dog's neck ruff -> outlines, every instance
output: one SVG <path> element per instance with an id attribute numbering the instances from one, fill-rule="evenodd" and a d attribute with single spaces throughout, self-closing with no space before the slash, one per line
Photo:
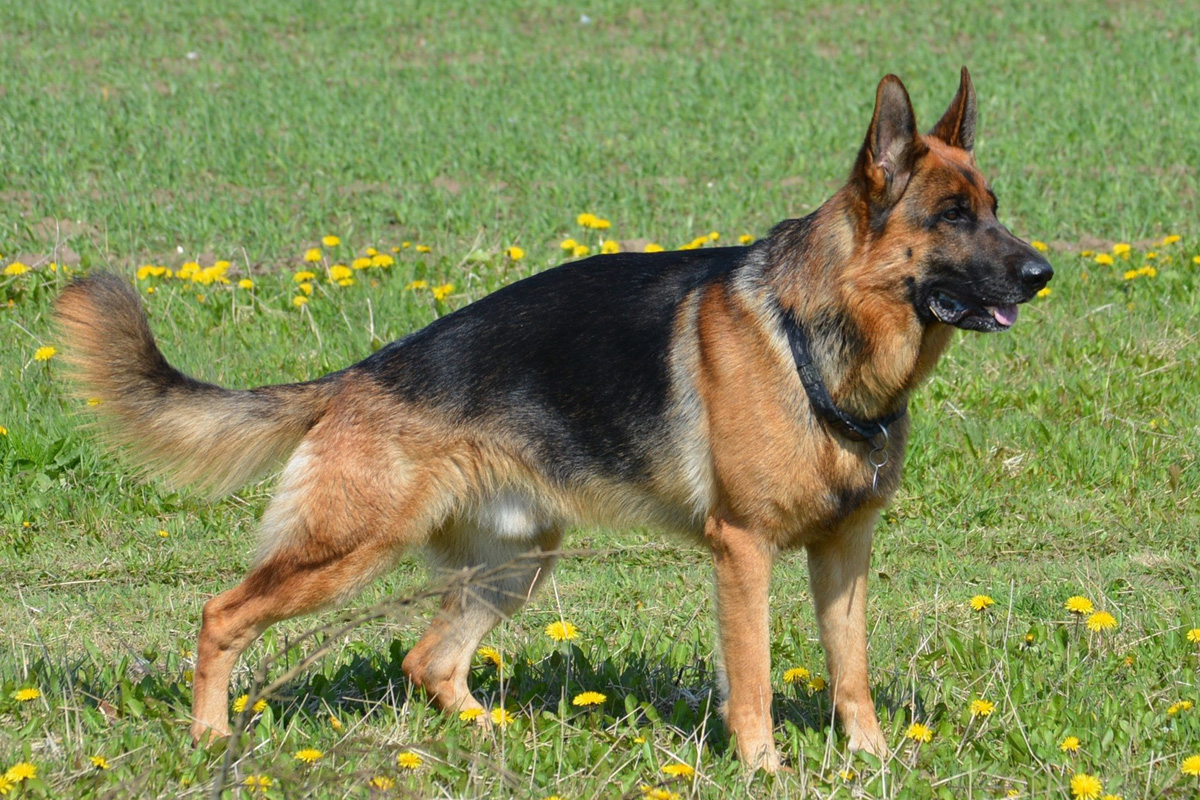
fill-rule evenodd
<path id="1" fill-rule="evenodd" d="M 798 374 L 812 406 L 817 415 L 838 434 L 854 441 L 871 441 L 880 436 L 887 437 L 887 428 L 907 414 L 907 403 L 887 416 L 870 419 L 860 419 L 845 412 L 835 404 L 812 359 L 807 336 L 793 314 L 780 307 L 780 314 Z"/>

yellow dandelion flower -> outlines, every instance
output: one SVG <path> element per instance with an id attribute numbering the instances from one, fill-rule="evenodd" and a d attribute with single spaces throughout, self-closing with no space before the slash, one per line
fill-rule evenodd
<path id="1" fill-rule="evenodd" d="M 585 212 L 578 215 L 576 219 L 577 224 L 584 227 L 594 227 L 594 223 L 598 218 L 593 214 Z"/>
<path id="2" fill-rule="evenodd" d="M 7 770 L 4 775 L 10 782 L 17 784 L 37 777 L 37 766 L 28 762 L 18 762 Z"/>
<path id="3" fill-rule="evenodd" d="M 514 245 L 504 249 L 504 255 L 514 262 L 522 260 L 526 255 L 524 250 L 518 246 Z"/>
<path id="4" fill-rule="evenodd" d="M 403 241 L 401 245 L 402 250 L 403 249 L 407 249 L 411 247 L 411 242 L 409 241 Z"/>
<path id="5" fill-rule="evenodd" d="M 1200 255 L 1196 255 L 1198 256 L 1194 256 L 1192 260 L 1194 264 L 1200 265 Z"/>
<path id="6" fill-rule="evenodd" d="M 845 769 L 838 772 L 838 776 L 844 781 L 848 782 L 854 780 L 856 776 L 856 774 L 853 770 L 849 769 Z"/>
<path id="7" fill-rule="evenodd" d="M 1114 260 L 1112 256 L 1106 253 L 1100 253 L 1096 255 L 1095 254 L 1094 263 L 1109 266 L 1114 264 Z"/>
<path id="8" fill-rule="evenodd" d="M 1077 736 L 1067 736 L 1059 745 L 1060 750 L 1064 752 L 1076 752 L 1079 750 L 1081 742 Z"/>
<path id="9" fill-rule="evenodd" d="M 687 764 L 681 763 L 676 763 L 663 766 L 660 771 L 672 777 L 690 777 L 694 775 L 695 771 L 693 767 Z"/>
<path id="10" fill-rule="evenodd" d="M 477 648 L 476 655 L 486 661 L 490 662 L 498 669 L 503 668 L 502 656 L 498 650 L 489 646 Z"/>
<path id="11" fill-rule="evenodd" d="M 808 681 L 811 677 L 811 673 L 805 667 L 793 667 L 784 672 L 783 679 L 786 684 L 803 683 Z"/>
<path id="12" fill-rule="evenodd" d="M 1080 800 L 1095 800 L 1100 797 L 1102 790 L 1102 783 L 1097 777 L 1084 773 L 1078 773 L 1071 779 L 1070 784 L 1071 791 L 1074 797 Z"/>
<path id="13" fill-rule="evenodd" d="M 1157 259 L 1158 255 L 1157 252 L 1151 251 L 1145 254 L 1145 258 L 1148 260 L 1152 260 Z"/>
<path id="14" fill-rule="evenodd" d="M 647 243 L 643 249 L 643 252 L 648 253 L 652 253 L 663 252 L 664 248 L 660 245 L 656 243 Z"/>
<path id="15" fill-rule="evenodd" d="M 817 692 L 823 691 L 827 685 L 825 680 L 820 677 L 813 677 L 807 684 L 807 686 L 810 691 Z"/>
<path id="16" fill-rule="evenodd" d="M 5 796 L 12 792 L 15 787 L 16 786 L 2 774 L 0 774 L 0 796 Z"/>
<path id="17" fill-rule="evenodd" d="M 240 288 L 244 290 L 248 290 L 253 288 L 254 284 L 251 279 L 240 279 L 237 285 Z"/>
<path id="18" fill-rule="evenodd" d="M 410 751 L 405 751 L 397 754 L 397 765 L 402 769 L 411 770 L 415 770 L 422 766 L 423 762 L 423 758 L 417 753 Z"/>
<path id="19" fill-rule="evenodd" d="M 110 769 L 110 765 L 105 757 L 100 755 L 94 755 L 89 757 L 90 762 L 94 768 L 101 770 L 106 770 Z"/>
<path id="20" fill-rule="evenodd" d="M 292 298 L 292 304 L 297 308 L 305 306 L 309 301 L 308 297 L 301 295 L 297 295 Z"/>
<path id="21" fill-rule="evenodd" d="M 297 289 L 307 296 L 311 296 L 314 290 L 313 284 L 308 282 L 298 284 Z"/>
<path id="22" fill-rule="evenodd" d="M 707 239 L 712 242 L 717 242 L 720 238 L 720 233 L 716 231 L 712 231 L 707 235 Z"/>
<path id="23" fill-rule="evenodd" d="M 1037 292 L 1037 297 L 1042 298 L 1049 297 L 1052 293 L 1052 288 L 1047 286 Z"/>
<path id="24" fill-rule="evenodd" d="M 51 346 L 44 346 L 37 349 L 34 354 L 34 361 L 47 361 L 53 358 L 57 351 L 55 347 Z"/>
<path id="25" fill-rule="evenodd" d="M 265 775 L 257 775 L 253 774 L 246 777 L 242 782 L 245 787 L 252 791 L 264 791 L 274 785 L 273 779 L 269 776 Z"/>
<path id="26" fill-rule="evenodd" d="M 972 716 L 978 716 L 985 717 L 991 715 L 995 709 L 995 704 L 991 701 L 984 699 L 974 699 L 970 705 L 970 712 Z"/>
<path id="27" fill-rule="evenodd" d="M 427 253 L 431 252 L 432 248 L 430 246 L 418 244 L 415 248 L 417 252 L 422 253 Z"/>
<path id="28" fill-rule="evenodd" d="M 29 702 L 37 699 L 42 696 L 41 690 L 35 687 L 31 687 L 18 690 L 12 693 L 12 697 L 19 702 Z"/>
<path id="29" fill-rule="evenodd" d="M 549 624 L 545 629 L 545 634 L 553 640 L 559 642 L 573 640 L 578 637 L 578 630 L 575 625 L 570 622 L 564 621 L 556 621 Z"/>
<path id="30" fill-rule="evenodd" d="M 305 262 L 320 262 L 322 259 L 322 253 L 320 249 L 316 248 L 311 248 L 305 252 L 303 257 Z"/>
<path id="31" fill-rule="evenodd" d="M 491 722 L 495 725 L 502 728 L 512 723 L 515 718 L 509 711 L 501 707 L 497 707 L 492 709 L 490 713 Z"/>
<path id="32" fill-rule="evenodd" d="M 321 240 L 323 245 L 330 248 L 335 247 L 341 244 L 341 241 L 339 237 L 335 235 L 326 235 Z"/>
<path id="33" fill-rule="evenodd" d="M 1032 247 L 1040 252 L 1047 252 L 1049 248 L 1046 243 L 1038 240 L 1034 240 L 1030 242 Z"/>
<path id="34" fill-rule="evenodd" d="M 376 256 L 380 252 L 374 247 L 367 247 L 365 251 L 365 255 L 372 257 Z"/>
<path id="35" fill-rule="evenodd" d="M 29 267 L 23 263 L 15 260 L 4 269 L 4 275 L 9 276 L 18 276 L 29 271 Z"/>
<path id="36" fill-rule="evenodd" d="M 1181 764 L 1181 772 L 1186 775 L 1193 776 L 1200 776 L 1200 754 L 1196 754 L 1185 758 Z"/>
<path id="37" fill-rule="evenodd" d="M 579 244 L 575 247 L 572 252 L 573 256 L 578 257 L 586 255 L 590 252 L 590 248 L 586 245 Z"/>
<path id="38" fill-rule="evenodd" d="M 468 708 L 461 711 L 458 716 L 461 721 L 473 721 L 483 716 L 484 712 L 482 708 Z"/>
<path id="39" fill-rule="evenodd" d="M 1182 711 L 1190 710 L 1193 706 L 1192 701 L 1187 700 L 1183 700 L 1170 705 L 1167 710 L 1167 714 L 1172 716 Z"/>
<path id="40" fill-rule="evenodd" d="M 420 290 L 427 289 L 429 285 L 427 281 L 423 280 L 415 280 L 406 285 L 406 290 Z"/>
<path id="41" fill-rule="evenodd" d="M 611 223 L 609 220 L 601 218 L 596 218 L 594 222 L 590 227 L 599 230 L 606 230 L 611 227 Z"/>
<path id="42" fill-rule="evenodd" d="M 976 595 L 971 598 L 969 602 L 971 608 L 977 612 L 982 612 L 991 606 L 995 605 L 994 599 L 986 595 Z"/>
<path id="43" fill-rule="evenodd" d="M 372 789 L 384 792 L 390 791 L 395 785 L 395 781 L 389 777 L 383 776 L 376 776 L 371 778 L 368 784 Z"/>
<path id="44" fill-rule="evenodd" d="M 585 707 L 603 704 L 607 698 L 604 694 L 593 691 L 587 691 L 574 696 L 572 703 L 574 706 Z"/>
<path id="45" fill-rule="evenodd" d="M 351 261 L 352 268 L 356 270 L 360 270 L 368 268 L 372 266 L 372 260 L 369 258 L 357 258 Z"/>
<path id="46" fill-rule="evenodd" d="M 1101 800 L 1123 800 L 1123 797 L 1119 795 L 1106 794 L 1101 797 Z"/>
<path id="47" fill-rule="evenodd" d="M 371 267 L 386 268 L 395 264 L 395 259 L 391 255 L 380 253 L 371 257 Z"/>
<path id="48" fill-rule="evenodd" d="M 569 251 L 573 251 L 580 244 L 572 238 L 567 238 L 560 242 L 560 246 L 562 250 Z"/>
<path id="49" fill-rule="evenodd" d="M 748 233 L 744 233 L 738 237 L 739 244 L 745 245 L 754 242 L 754 237 Z"/>
<path id="50" fill-rule="evenodd" d="M 1100 611 L 1090 615 L 1086 621 L 1086 627 L 1093 632 L 1099 632 L 1116 628 L 1118 623 L 1114 616 L 1105 611 Z"/>
<path id="51" fill-rule="evenodd" d="M 1081 596 L 1072 596 L 1066 600 L 1064 606 L 1067 611 L 1079 615 L 1090 614 L 1094 611 L 1094 607 L 1091 601 L 1085 597 Z"/>
<path id="52" fill-rule="evenodd" d="M 164 529 L 160 529 L 158 532 L 158 536 L 161 538 L 169 538 L 169 532 Z"/>
<path id="53" fill-rule="evenodd" d="M 353 270 L 342 264 L 335 264 L 329 268 L 329 278 L 331 282 L 337 282 L 349 278 L 353 275 Z"/>
<path id="54" fill-rule="evenodd" d="M 455 288 L 454 284 L 447 283 L 432 288 L 431 292 L 436 302 L 437 301 L 441 301 L 445 299 L 453 292 Z"/>
<path id="55" fill-rule="evenodd" d="M 241 713 L 245 708 L 248 702 L 249 697 L 247 694 L 243 694 L 235 699 L 232 705 L 232 711 L 235 713 Z"/>
<path id="56" fill-rule="evenodd" d="M 601 245 L 600 252 L 602 254 L 615 254 L 621 252 L 619 243 L 614 240 L 604 240 Z"/>
<path id="57" fill-rule="evenodd" d="M 1112 249 L 1113 256 L 1127 257 L 1131 250 L 1131 245 L 1125 242 L 1115 243 Z"/>
<path id="58" fill-rule="evenodd" d="M 337 281 L 337 285 L 344 287 L 350 286 L 355 284 L 357 282 L 352 278 L 345 278 Z"/>
<path id="59" fill-rule="evenodd" d="M 640 788 L 643 798 L 650 800 L 680 800 L 680 795 L 663 788 L 642 784 Z"/>
<path id="60" fill-rule="evenodd" d="M 912 723 L 907 729 L 905 733 L 905 738 L 915 741 L 925 743 L 930 742 L 933 736 L 932 730 L 927 726 L 921 723 Z"/>
<path id="61" fill-rule="evenodd" d="M 329 718 L 329 723 L 331 728 L 335 731 L 339 731 L 343 730 L 344 726 L 340 719 L 336 716 L 331 714 Z"/>
<path id="62" fill-rule="evenodd" d="M 7 436 L 8 434 L 8 429 L 0 424 L 0 436 Z"/>
<path id="63" fill-rule="evenodd" d="M 1181 240 L 1181 236 L 1177 235 L 1167 235 L 1161 242 L 1161 246 L 1168 246 L 1176 243 Z"/>
<path id="64" fill-rule="evenodd" d="M 1087 249 L 1080 251 L 1079 256 L 1082 258 L 1090 258 L 1096 254 L 1093 250 L 1085 250 Z"/>
<path id="65" fill-rule="evenodd" d="M 297 272 L 292 276 L 295 283 L 299 284 L 315 280 L 317 273 L 307 270 Z"/>
<path id="66" fill-rule="evenodd" d="M 267 701 L 264 699 L 259 699 L 252 707 L 252 711 L 257 714 L 261 714 L 267 709 L 268 705 Z"/>
<path id="67" fill-rule="evenodd" d="M 297 751 L 294 755 L 295 759 L 306 764 L 310 764 L 314 763 L 322 758 L 324 754 L 321 750 L 313 748 L 307 748 Z"/>

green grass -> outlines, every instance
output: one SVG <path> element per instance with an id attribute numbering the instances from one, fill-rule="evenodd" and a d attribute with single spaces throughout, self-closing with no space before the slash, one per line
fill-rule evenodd
<path id="1" fill-rule="evenodd" d="M 667 781 L 659 767 L 680 760 L 697 766 L 698 778 L 669 782 L 669 791 L 695 797 L 1068 797 L 1071 776 L 1086 771 L 1123 798 L 1193 797 L 1198 785 L 1179 765 L 1200 747 L 1200 708 L 1167 713 L 1181 699 L 1200 705 L 1198 647 L 1184 633 L 1200 625 L 1198 471 L 1200 269 L 1196 166 L 1200 8 L 1191 3 L 1068 4 L 1047 13 L 1027 4 L 720 4 L 444 7 L 438 4 L 149 3 L 11 2 L 0 10 L 0 267 L 20 261 L 36 268 L 0 286 L 0 614 L 0 769 L 29 760 L 40 774 L 17 790 L 25 796 L 208 796 L 217 776 L 271 775 L 270 797 L 367 797 L 375 775 L 416 796 L 616 797 Z M 961 336 L 917 400 L 905 484 L 878 532 L 870 611 L 873 686 L 894 756 L 884 764 L 847 754 L 824 692 L 782 683 L 790 666 L 822 672 L 802 555 L 785 557 L 776 568 L 772 623 L 778 745 L 795 772 L 775 778 L 743 774 L 715 712 L 711 572 L 704 552 L 646 531 L 575 531 L 567 545 L 602 552 L 561 562 L 553 586 L 488 639 L 509 665 L 502 675 L 480 662 L 476 693 L 515 712 L 514 724 L 488 736 L 431 711 L 398 670 L 431 610 L 429 603 L 363 625 L 272 697 L 230 756 L 187 743 L 190 654 L 203 600 L 236 582 L 249 562 L 269 480 L 216 503 L 138 481 L 80 428 L 52 360 L 33 361 L 34 350 L 53 341 L 48 312 L 66 272 L 229 260 L 254 291 L 152 278 L 141 282 L 159 342 L 173 363 L 203 379 L 238 387 L 308 378 L 342 366 L 498 286 L 562 260 L 561 239 L 600 242 L 573 221 L 584 210 L 612 219 L 612 239 L 674 247 L 715 229 L 728 241 L 816 207 L 844 178 L 867 126 L 876 81 L 889 70 L 904 77 L 923 125 L 931 125 L 955 91 L 959 65 L 970 65 L 980 97 L 979 161 L 1001 197 L 1001 216 L 1018 234 L 1052 243 L 1054 294 L 1029 306 L 1008 336 Z M 395 266 L 361 272 L 351 288 L 320 281 L 304 312 L 291 305 L 304 251 L 332 232 L 344 242 L 326 253 L 346 263 L 371 245 L 395 254 Z M 331 615 L 277 626 L 242 662 L 235 691 L 249 691 L 262 658 L 288 652 L 291 666 L 329 637 L 298 638 Z M 417 590 L 427 576 L 417 554 L 352 604 L 358 609 Z M 1118 618 L 1116 631 L 1090 635 L 1062 606 L 1079 593 Z M 1077 253 L 1132 241 L 1132 258 L 1107 267 Z M 562 615 L 583 632 L 570 646 L 551 643 L 542 629 Z M 406 286 L 415 279 L 457 287 L 444 302 Z M 935 737 L 919 748 L 902 737 L 911 720 L 928 723 Z M 595 714 L 569 706 L 582 689 L 609 697 Z M 1122 280 L 1154 249 L 1157 277 Z M 420 770 L 401 772 L 394 755 L 408 749 L 425 756 Z M 967 708 L 980 696 L 996 703 L 993 715 L 972 721 Z M 312 768 L 292 759 L 305 746 L 326 752 Z M 976 593 L 998 602 L 983 616 L 966 607 Z M 513 265 L 501 253 L 514 243 L 529 254 Z M 1083 742 L 1074 755 L 1058 749 L 1068 734 Z M 29 686 L 43 695 L 22 703 L 12 693 Z"/>

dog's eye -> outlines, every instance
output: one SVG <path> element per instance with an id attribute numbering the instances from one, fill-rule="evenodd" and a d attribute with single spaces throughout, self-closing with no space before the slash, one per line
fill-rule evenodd
<path id="1" fill-rule="evenodd" d="M 952 208 L 942 212 L 942 218 L 947 221 L 951 222 L 955 222 L 961 219 L 963 215 L 957 208 Z"/>

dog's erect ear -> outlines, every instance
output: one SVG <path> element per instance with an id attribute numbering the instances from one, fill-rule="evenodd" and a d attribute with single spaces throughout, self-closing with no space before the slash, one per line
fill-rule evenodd
<path id="1" fill-rule="evenodd" d="M 952 102 L 943 116 L 930 132 L 930 135 L 939 139 L 949 145 L 971 152 L 974 144 L 977 112 L 976 96 L 969 72 L 964 65 L 961 72 L 960 86 Z"/>
<path id="2" fill-rule="evenodd" d="M 915 117 L 907 91 L 898 77 L 889 74 L 882 79 L 877 89 L 874 113 L 856 168 L 872 204 L 876 206 L 890 206 L 898 200 L 907 184 L 917 159 L 925 152 L 926 147 L 917 133 Z"/>

